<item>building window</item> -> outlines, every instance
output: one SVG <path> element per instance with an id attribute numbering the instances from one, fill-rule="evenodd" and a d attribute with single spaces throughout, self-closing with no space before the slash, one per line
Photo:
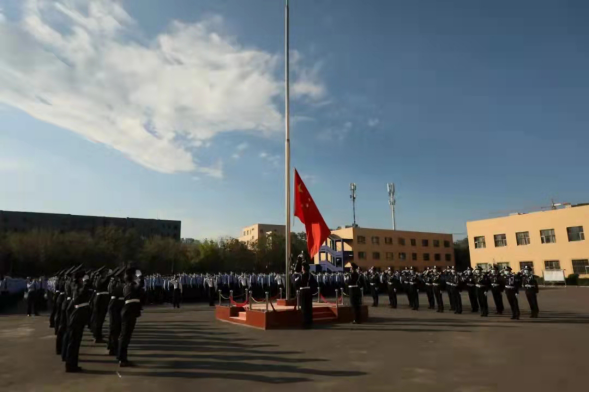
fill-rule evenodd
<path id="1" fill-rule="evenodd" d="M 430 260 L 430 256 L 429 253 L 424 253 L 423 256 L 424 261 L 428 261 Z"/>
<path id="2" fill-rule="evenodd" d="M 494 239 L 495 247 L 503 247 L 507 246 L 506 234 L 498 234 L 498 235 L 494 235 Z"/>
<path id="3" fill-rule="evenodd" d="M 416 246 L 416 239 L 411 239 L 411 246 Z"/>
<path id="4" fill-rule="evenodd" d="M 558 261 L 545 261 L 545 269 L 548 270 L 560 270 L 560 262 Z"/>
<path id="5" fill-rule="evenodd" d="M 434 253 L 434 260 L 437 261 L 441 261 L 441 254 L 436 253 L 435 255 Z"/>
<path id="6" fill-rule="evenodd" d="M 403 238 L 399 238 L 398 241 L 399 245 L 404 246 L 405 246 L 406 242 L 405 244 L 405 239 Z"/>
<path id="7" fill-rule="evenodd" d="M 379 260 L 380 258 L 380 252 L 373 252 L 372 254 L 372 258 L 376 260 Z"/>
<path id="8" fill-rule="evenodd" d="M 391 237 L 386 237 L 384 238 L 385 240 L 385 244 L 392 245 L 393 243 L 393 241 Z"/>
<path id="9" fill-rule="evenodd" d="M 576 274 L 589 274 L 589 260 L 587 259 L 584 259 L 580 260 L 572 260 L 573 269 L 573 273 Z"/>
<path id="10" fill-rule="evenodd" d="M 393 260 L 394 258 L 394 253 L 390 252 L 387 252 L 385 255 L 386 259 L 389 260 Z"/>
<path id="11" fill-rule="evenodd" d="M 433 240 L 433 246 L 435 247 L 439 247 L 440 245 L 440 241 L 438 240 Z"/>
<path id="12" fill-rule="evenodd" d="M 371 238 L 372 244 L 374 244 L 378 245 L 379 243 L 379 237 L 377 236 L 372 236 Z"/>
<path id="13" fill-rule="evenodd" d="M 402 252 L 400 253 L 399 254 L 399 259 L 403 261 L 407 260 L 406 259 L 406 253 Z"/>
<path id="14" fill-rule="evenodd" d="M 450 241 L 445 240 L 444 242 L 444 246 L 445 248 L 449 248 L 450 246 Z"/>
<path id="15" fill-rule="evenodd" d="M 452 258 L 452 255 L 450 254 L 445 254 L 445 261 L 447 262 L 451 262 Z"/>
<path id="16" fill-rule="evenodd" d="M 486 247 L 485 238 L 484 236 L 480 236 L 478 237 L 474 237 L 475 249 L 481 248 L 485 248 Z"/>
<path id="17" fill-rule="evenodd" d="M 529 232 L 525 231 L 527 232 L 517 232 L 516 235 L 517 246 L 524 245 L 529 245 L 530 243 Z"/>
<path id="18" fill-rule="evenodd" d="M 476 267 L 480 267 L 483 271 L 487 271 L 490 270 L 490 264 L 488 263 L 478 263 L 477 262 Z"/>
<path id="19" fill-rule="evenodd" d="M 358 258 L 361 259 L 366 259 L 366 253 L 362 251 L 360 252 L 358 252 Z"/>
<path id="20" fill-rule="evenodd" d="M 533 271 L 534 269 L 534 265 L 532 261 L 524 261 L 519 263 L 520 265 L 520 270 L 522 270 L 527 266 Z"/>
<path id="21" fill-rule="evenodd" d="M 412 260 L 415 261 L 417 260 L 417 253 L 412 253 Z"/>
<path id="22" fill-rule="evenodd" d="M 584 236 L 583 227 L 581 226 L 578 226 L 574 227 L 567 227 L 567 233 L 569 242 L 576 241 L 580 241 L 585 240 Z"/>
<path id="23" fill-rule="evenodd" d="M 543 244 L 550 243 L 554 243 L 556 242 L 554 229 L 547 229 L 545 230 L 540 230 L 541 239 L 541 243 Z"/>
<path id="24" fill-rule="evenodd" d="M 422 246 L 424 247 L 428 247 L 429 243 L 430 242 L 426 239 L 423 239 L 422 242 Z"/>
<path id="25" fill-rule="evenodd" d="M 358 244 L 364 244 L 366 243 L 366 239 L 365 236 L 357 236 L 357 240 Z"/>
<path id="26" fill-rule="evenodd" d="M 498 270 L 501 270 L 505 268 L 505 267 L 510 265 L 509 262 L 500 262 L 496 263 Z"/>

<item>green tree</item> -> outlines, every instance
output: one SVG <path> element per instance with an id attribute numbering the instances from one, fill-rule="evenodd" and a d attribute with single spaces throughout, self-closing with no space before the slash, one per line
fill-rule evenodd
<path id="1" fill-rule="evenodd" d="M 471 266 L 468 238 L 463 238 L 465 239 L 459 240 L 454 242 L 454 252 L 455 256 L 456 266 L 458 270 L 462 271 Z"/>

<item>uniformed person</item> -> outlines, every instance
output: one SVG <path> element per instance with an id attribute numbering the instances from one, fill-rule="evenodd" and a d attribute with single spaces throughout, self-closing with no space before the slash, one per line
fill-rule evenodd
<path id="1" fill-rule="evenodd" d="M 215 282 L 214 277 L 207 273 L 205 281 L 205 284 L 209 301 L 209 306 L 214 306 L 215 296 Z"/>
<path id="2" fill-rule="evenodd" d="M 369 270 L 370 287 L 370 291 L 373 301 L 372 307 L 378 307 L 379 299 L 379 294 L 380 276 L 373 266 Z"/>
<path id="3" fill-rule="evenodd" d="M 72 308 L 70 314 L 68 323 L 67 340 L 65 367 L 67 372 L 79 372 L 83 370 L 78 366 L 79 350 L 83 335 L 84 327 L 87 325 L 90 318 L 89 305 L 91 294 L 89 278 L 83 271 L 77 271 L 75 277 L 75 281 L 72 285 L 72 298 L 71 302 Z"/>
<path id="4" fill-rule="evenodd" d="M 451 267 L 450 274 L 452 286 L 452 291 L 454 302 L 455 311 L 454 309 L 455 314 L 462 314 L 462 301 L 461 297 L 462 283 L 462 278 L 460 273 L 456 271 L 454 267 Z"/>
<path id="5" fill-rule="evenodd" d="M 530 306 L 531 314 L 531 318 L 537 318 L 539 313 L 539 309 L 537 299 L 537 294 L 539 290 L 537 282 L 534 275 L 529 266 L 525 266 L 523 270 L 523 284 L 528 302 Z"/>
<path id="6" fill-rule="evenodd" d="M 125 271 L 125 285 L 123 289 L 124 297 L 124 303 L 121 314 L 122 321 L 118 347 L 118 358 L 120 367 L 128 367 L 134 365 L 128 359 L 128 348 L 136 323 L 137 318 L 141 316 L 141 299 L 144 285 L 141 272 L 133 268 L 130 268 Z"/>
<path id="7" fill-rule="evenodd" d="M 39 284 L 36 279 L 31 279 L 31 277 L 27 277 L 26 288 L 27 312 L 28 317 L 30 317 L 32 313 L 36 316 L 39 316 L 38 309 L 38 304 L 37 295 L 39 292 Z"/>
<path id="8" fill-rule="evenodd" d="M 107 348 L 110 356 L 117 356 L 118 352 L 118 341 L 121 330 L 121 326 L 122 322 L 121 317 L 121 313 L 124 303 L 124 284 L 120 274 L 124 272 L 124 268 L 119 268 L 112 277 L 108 288 L 110 296 L 110 301 L 108 306 L 109 324 L 109 329 L 108 344 Z"/>
<path id="9" fill-rule="evenodd" d="M 408 276 L 409 284 L 409 290 L 411 298 L 412 310 L 419 310 L 419 290 L 418 288 L 420 283 L 420 279 L 414 270 L 413 266 L 411 266 L 409 272 L 409 278 Z"/>
<path id="10" fill-rule="evenodd" d="M 494 301 L 496 308 L 496 314 L 501 315 L 503 314 L 504 308 L 502 293 L 504 289 L 503 278 L 499 273 L 497 268 L 494 264 L 489 275 L 490 282 L 491 286 L 491 290 Z"/>
<path id="11" fill-rule="evenodd" d="M 472 268 L 468 266 L 463 273 L 463 281 L 466 287 L 468 294 L 469 299 L 471 306 L 471 312 L 475 313 L 479 311 L 479 303 L 477 297 L 476 283 Z"/>
<path id="12" fill-rule="evenodd" d="M 171 280 L 170 284 L 173 286 L 172 299 L 173 308 L 180 308 L 180 301 L 182 294 L 183 290 L 183 286 L 179 275 L 177 275 Z"/>
<path id="13" fill-rule="evenodd" d="M 391 267 L 388 267 L 386 275 L 386 279 L 387 289 L 389 300 L 389 308 L 397 308 L 397 289 L 399 284 L 399 280 L 398 273 L 393 271 Z"/>
<path id="14" fill-rule="evenodd" d="M 433 270 L 432 270 L 428 267 L 427 266 L 422 276 L 423 281 L 425 286 L 425 289 L 428 300 L 429 305 L 428 309 L 435 309 L 435 298 L 433 288 Z"/>
<path id="15" fill-rule="evenodd" d="M 482 271 L 481 267 L 479 265 L 475 270 L 475 274 L 474 274 L 476 286 L 477 298 L 480 308 L 482 317 L 487 317 L 489 312 L 488 305 L 487 293 L 489 289 L 490 285 L 490 281 L 486 273 Z"/>
<path id="16" fill-rule="evenodd" d="M 512 269 L 508 266 L 505 266 L 503 272 L 505 283 L 505 291 L 508 302 L 509 302 L 512 313 L 511 320 L 519 320 L 520 315 L 520 311 L 518 301 L 518 294 L 520 283 L 520 277 L 519 272 L 517 275 L 512 273 Z"/>
<path id="17" fill-rule="evenodd" d="M 362 299 L 361 296 L 361 285 L 362 287 L 361 277 L 358 271 L 358 267 L 355 263 L 351 263 L 351 273 L 346 276 L 345 282 L 348 287 L 348 291 L 350 298 L 350 302 L 352 309 L 354 318 L 352 323 L 357 324 L 362 323 L 361 310 Z"/>
<path id="18" fill-rule="evenodd" d="M 434 295 L 437 305 L 437 312 L 444 313 L 444 306 L 442 292 L 442 286 L 445 280 L 440 272 L 438 271 L 437 266 L 434 266 L 432 273 L 433 278 L 432 280 L 432 284 Z"/>
<path id="19" fill-rule="evenodd" d="M 455 311 L 455 287 L 453 282 L 454 276 L 452 273 L 452 267 L 448 266 L 443 272 L 444 283 L 447 294 L 449 298 L 450 307 L 450 311 Z"/>
<path id="20" fill-rule="evenodd" d="M 94 294 L 92 302 L 91 326 L 95 343 L 105 343 L 103 336 L 103 327 L 107 312 L 110 299 L 108 288 L 112 272 L 108 272 L 103 267 L 94 273 L 95 277 L 94 282 Z"/>
<path id="21" fill-rule="evenodd" d="M 311 276 L 308 263 L 304 262 L 302 265 L 302 270 L 300 275 L 295 280 L 295 287 L 299 290 L 300 304 L 303 320 L 303 328 L 308 328 L 312 327 L 313 317 L 312 284 L 312 276 Z"/>

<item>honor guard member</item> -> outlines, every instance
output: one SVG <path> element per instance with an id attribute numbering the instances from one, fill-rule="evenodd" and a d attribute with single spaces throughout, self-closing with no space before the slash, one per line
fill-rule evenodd
<path id="1" fill-rule="evenodd" d="M 531 318 L 537 318 L 539 313 L 539 309 L 537 299 L 537 294 L 539 290 L 537 281 L 534 276 L 529 266 L 525 266 L 523 270 L 523 286 L 525 289 L 526 296 L 530 306 L 531 314 Z"/>
<path id="2" fill-rule="evenodd" d="M 502 315 L 504 308 L 502 293 L 504 289 L 503 286 L 503 278 L 499 273 L 497 267 L 493 264 L 489 277 L 491 288 L 492 294 L 496 308 L 496 314 Z"/>
<path id="3" fill-rule="evenodd" d="M 121 326 L 121 333 L 119 338 L 118 357 L 120 367 L 128 367 L 134 365 L 128 359 L 128 348 L 136 323 L 137 318 L 141 316 L 141 300 L 143 289 L 143 281 L 141 271 L 133 268 L 128 268 L 125 273 L 125 285 L 123 289 L 124 297 L 124 303 L 121 314 L 122 323 Z"/>
<path id="4" fill-rule="evenodd" d="M 404 268 L 401 273 L 401 282 L 403 290 L 407 297 L 410 309 L 411 308 L 413 308 L 413 304 L 410 290 L 409 277 L 409 271 L 408 267 L 404 267 Z"/>
<path id="5" fill-rule="evenodd" d="M 183 290 L 183 286 L 179 275 L 177 275 L 171 280 L 170 284 L 173 286 L 172 299 L 173 308 L 180 308 L 180 301 L 182 294 Z"/>
<path id="6" fill-rule="evenodd" d="M 27 277 L 26 290 L 27 310 L 27 314 L 30 318 L 32 311 L 35 316 L 39 316 L 37 308 L 38 307 L 37 294 L 39 291 L 39 284 L 36 279 L 32 279 L 29 277 Z"/>
<path id="7" fill-rule="evenodd" d="M 67 342 L 68 309 L 72 299 L 73 287 L 75 274 L 81 267 L 81 265 L 69 271 L 66 277 L 64 286 L 65 298 L 62 303 L 60 314 L 57 336 L 56 343 L 56 354 L 61 355 L 63 361 L 65 361 Z"/>
<path id="8" fill-rule="evenodd" d="M 480 308 L 482 317 L 488 316 L 488 305 L 487 292 L 490 286 L 490 281 L 486 273 L 483 272 L 479 265 L 475 270 L 475 274 L 474 274 L 476 286 L 477 298 Z"/>
<path id="9" fill-rule="evenodd" d="M 209 274 L 207 274 L 206 277 L 205 281 L 205 285 L 207 288 L 207 293 L 209 301 L 209 306 L 214 306 L 215 296 L 215 285 L 214 278 Z"/>
<path id="10" fill-rule="evenodd" d="M 396 272 L 393 272 L 391 267 L 388 267 L 386 275 L 386 281 L 389 300 L 389 304 L 390 308 L 397 308 L 397 288 L 399 280 L 399 277 L 396 276 Z"/>
<path id="11" fill-rule="evenodd" d="M 414 270 L 413 266 L 411 266 L 409 272 L 409 288 L 410 294 L 412 301 L 412 310 L 419 310 L 419 290 L 418 288 L 420 281 L 418 276 Z"/>
<path id="12" fill-rule="evenodd" d="M 476 283 L 472 268 L 468 266 L 463 273 L 463 280 L 467 290 L 469 299 L 471 306 L 471 312 L 475 313 L 479 311 L 479 303 L 477 297 Z"/>
<path id="13" fill-rule="evenodd" d="M 451 267 L 450 273 L 452 288 L 453 299 L 454 299 L 455 314 L 462 314 L 462 304 L 461 293 L 462 279 L 460 273 L 455 271 L 454 267 Z"/>
<path id="14" fill-rule="evenodd" d="M 380 276 L 373 266 L 371 267 L 369 271 L 370 275 L 370 290 L 373 301 L 372 307 L 378 307 L 379 300 L 379 296 L 378 291 L 380 283 Z"/>
<path id="15" fill-rule="evenodd" d="M 64 282 L 64 278 L 67 271 L 68 270 L 60 272 L 58 276 L 55 286 L 55 301 L 53 307 L 52 313 L 53 319 L 49 321 L 54 329 L 55 336 L 57 334 L 61 312 L 61 308 L 64 298 L 65 300 Z"/>
<path id="16" fill-rule="evenodd" d="M 520 276 L 512 273 L 512 269 L 508 266 L 505 266 L 503 272 L 504 279 L 505 283 L 505 291 L 508 302 L 509 302 L 512 313 L 511 320 L 519 320 L 520 315 L 520 311 L 518 301 L 518 293 L 520 282 Z"/>
<path id="17" fill-rule="evenodd" d="M 50 326 L 48 327 L 55 329 L 55 319 L 57 312 L 57 304 L 60 292 L 59 288 L 58 290 L 60 277 L 63 271 L 58 272 L 53 279 L 52 288 L 52 297 L 51 301 L 52 309 L 50 316 Z"/>
<path id="18" fill-rule="evenodd" d="M 118 352 L 118 340 L 121 330 L 121 326 L 122 322 L 121 317 L 121 313 L 124 303 L 124 284 L 121 278 L 124 268 L 118 268 L 111 280 L 108 288 L 110 296 L 110 301 L 108 306 L 109 324 L 108 350 L 110 356 L 117 356 Z"/>
<path id="19" fill-rule="evenodd" d="M 78 366 L 79 350 L 81 343 L 84 329 L 90 318 L 89 304 L 91 295 L 89 276 L 85 275 L 83 271 L 77 271 L 75 277 L 75 283 L 73 284 L 72 303 L 72 309 L 69 316 L 68 327 L 65 368 L 67 372 L 79 372 L 83 370 Z"/>
<path id="20" fill-rule="evenodd" d="M 352 262 L 351 265 L 351 274 L 346 275 L 345 282 L 348 287 L 348 291 L 350 299 L 350 304 L 352 308 L 354 318 L 352 323 L 357 324 L 361 323 L 361 306 L 362 302 L 361 291 L 361 284 L 362 286 L 360 275 L 358 272 L 358 266 Z"/>
<path id="21" fill-rule="evenodd" d="M 94 343 L 106 343 L 103 339 L 103 326 L 106 316 L 110 299 L 108 288 L 112 272 L 108 273 L 103 267 L 99 272 L 95 273 L 96 277 L 94 281 L 94 286 L 95 292 L 93 297 L 91 323 L 93 334 L 95 339 Z"/>
<path id="22" fill-rule="evenodd" d="M 454 292 L 453 277 L 452 273 L 452 269 L 449 265 L 443 272 L 443 276 L 444 280 L 445 288 L 449 298 L 450 307 L 450 311 L 455 311 Z"/>
<path id="23" fill-rule="evenodd" d="M 434 266 L 432 273 L 432 284 L 434 295 L 437 305 L 437 312 L 444 313 L 444 308 L 442 292 L 442 284 L 444 279 L 442 276 L 441 272 L 438 271 L 437 266 Z"/>
<path id="24" fill-rule="evenodd" d="M 435 309 L 435 299 L 433 291 L 433 275 L 432 270 L 428 267 L 426 267 L 422 277 L 424 283 L 429 305 L 428 309 Z"/>
<path id="25" fill-rule="evenodd" d="M 303 318 L 303 328 L 310 328 L 313 322 L 312 281 L 312 277 L 309 270 L 309 264 L 305 262 L 302 265 L 302 271 L 300 276 L 296 278 L 295 286 L 299 291 L 300 301 L 300 305 Z"/>

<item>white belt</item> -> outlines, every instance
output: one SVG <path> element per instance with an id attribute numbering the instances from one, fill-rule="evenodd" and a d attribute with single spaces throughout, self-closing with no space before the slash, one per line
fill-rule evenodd
<path id="1" fill-rule="evenodd" d="M 120 300 L 124 300 L 124 297 L 118 297 L 118 298 L 115 296 L 111 296 L 111 300 L 117 299 Z"/>
<path id="2" fill-rule="evenodd" d="M 437 283 L 434 283 L 431 285 L 435 286 L 439 286 L 441 284 Z"/>
<path id="3" fill-rule="evenodd" d="M 467 284 L 467 286 L 472 287 L 475 285 L 473 284 Z"/>
<path id="4" fill-rule="evenodd" d="M 481 288 L 485 286 L 478 284 L 476 284 L 477 289 L 478 288 Z"/>
<path id="5" fill-rule="evenodd" d="M 525 285 L 526 288 L 531 288 L 534 286 L 530 285 Z"/>
<path id="6" fill-rule="evenodd" d="M 97 297 L 99 295 L 107 295 L 110 293 L 108 292 L 96 292 Z"/>
<path id="7" fill-rule="evenodd" d="M 509 289 L 513 289 L 516 287 L 512 286 L 506 286 L 508 285 L 504 286 Z"/>
<path id="8" fill-rule="evenodd" d="M 301 287 L 300 289 L 302 290 L 303 289 L 310 289 L 310 287 Z"/>
<path id="9" fill-rule="evenodd" d="M 75 306 L 76 309 L 89 306 L 89 303 L 87 302 L 85 303 L 83 303 L 76 305 Z"/>
<path id="10" fill-rule="evenodd" d="M 493 283 L 492 286 L 496 287 L 500 285 L 501 284 L 497 284 Z"/>
<path id="11" fill-rule="evenodd" d="M 370 285 L 377 285 L 374 283 L 370 283 Z"/>
<path id="12" fill-rule="evenodd" d="M 55 293 L 59 294 L 60 292 L 61 291 L 57 291 L 56 289 Z"/>
<path id="13" fill-rule="evenodd" d="M 427 286 L 431 286 L 433 284 L 429 283 L 424 284 Z"/>
<path id="14" fill-rule="evenodd" d="M 135 303 L 139 303 L 140 301 L 140 299 L 128 299 L 130 300 L 125 300 L 125 304 Z"/>
<path id="15" fill-rule="evenodd" d="M 71 297 L 67 297 L 66 301 L 67 300 L 71 300 Z"/>
<path id="16" fill-rule="evenodd" d="M 349 288 L 358 287 L 358 285 L 348 285 Z"/>

